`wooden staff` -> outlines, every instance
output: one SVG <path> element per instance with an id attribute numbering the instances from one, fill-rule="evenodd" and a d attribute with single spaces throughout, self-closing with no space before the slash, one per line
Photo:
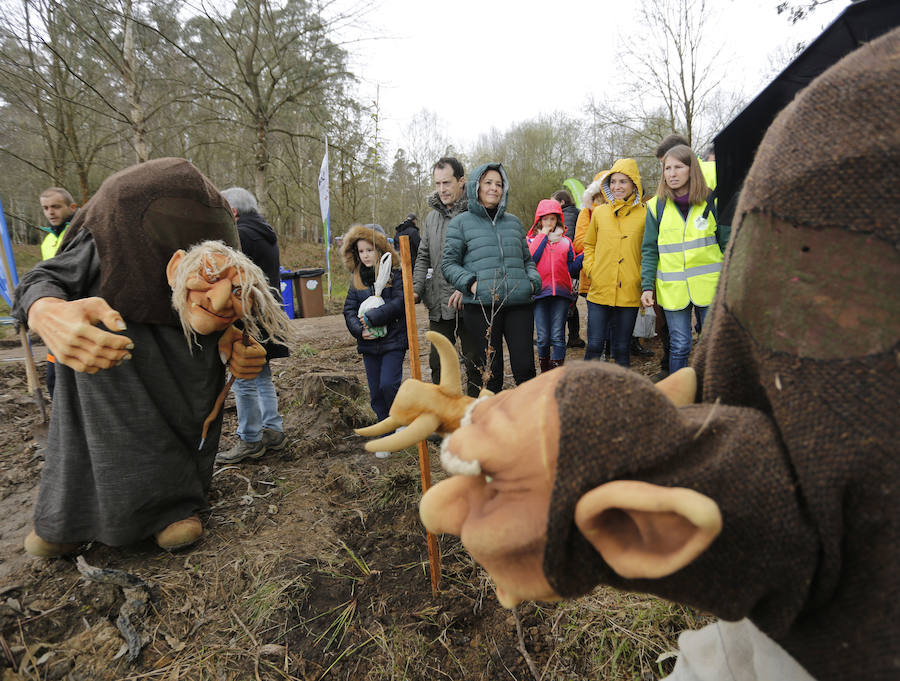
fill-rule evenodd
<path id="1" fill-rule="evenodd" d="M 409 236 L 399 236 L 399 248 L 400 252 L 406 322 L 410 356 L 410 372 L 413 379 L 421 380 L 421 373 L 415 307 L 413 296 L 412 269 L 409 241 Z M 434 597 L 438 593 L 440 586 L 441 571 L 440 552 L 436 536 L 429 532 L 426 532 L 432 590 Z M 417 443 L 419 463 L 423 494 L 431 487 L 430 461 L 426 443 L 424 440 Z"/>
<path id="2" fill-rule="evenodd" d="M 43 424 L 47 421 L 46 405 L 38 382 L 36 369 L 29 339 L 24 325 L 20 325 L 20 341 L 23 349 L 28 390 L 39 410 Z M 15 302 L 14 292 L 12 286 L 13 281 L 2 240 L 0 240 L 0 260 L 2 260 L 4 275 L 8 286 L 11 304 Z"/>

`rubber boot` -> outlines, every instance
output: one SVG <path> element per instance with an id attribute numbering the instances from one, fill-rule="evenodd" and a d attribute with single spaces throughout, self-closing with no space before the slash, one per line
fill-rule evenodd
<path id="1" fill-rule="evenodd" d="M 653 352 L 643 347 L 640 342 L 639 338 L 633 336 L 631 341 L 630 352 L 633 355 L 643 357 L 648 357 L 653 356 Z"/>
<path id="2" fill-rule="evenodd" d="M 539 361 L 540 369 L 541 373 L 548 371 L 551 367 L 551 361 L 549 357 L 539 357 Z"/>

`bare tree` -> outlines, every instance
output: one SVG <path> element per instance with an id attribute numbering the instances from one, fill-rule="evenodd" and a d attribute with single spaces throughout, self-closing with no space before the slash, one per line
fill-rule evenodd
<path id="1" fill-rule="evenodd" d="M 273 136 L 303 136 L 290 121 L 293 116 L 305 114 L 323 120 L 328 118 L 324 111 L 353 75 L 347 70 L 345 50 L 331 40 L 329 31 L 334 22 L 346 17 L 327 19 L 308 0 L 288 0 L 280 4 L 269 0 L 238 0 L 228 13 L 218 13 L 210 3 L 201 5 L 199 14 L 188 23 L 190 39 L 183 51 L 197 69 L 194 75 L 198 96 L 210 113 L 250 131 L 252 136 L 255 193 L 262 203 L 268 195 L 268 173 L 272 162 Z"/>
<path id="2" fill-rule="evenodd" d="M 628 40 L 621 56 L 623 72 L 633 74 L 620 101 L 627 101 L 632 105 L 631 122 L 622 121 L 636 132 L 642 127 L 633 121 L 642 121 L 656 115 L 662 109 L 671 131 L 681 132 L 697 148 L 709 143 L 715 129 L 708 117 L 726 84 L 726 65 L 723 60 L 723 42 L 716 39 L 714 24 L 710 19 L 713 8 L 706 0 L 642 0 L 638 12 L 644 38 L 639 41 Z M 722 112 L 717 110 L 717 118 L 723 118 Z"/>
<path id="3" fill-rule="evenodd" d="M 781 2 L 775 7 L 778 14 L 786 14 L 793 25 L 805 19 L 819 7 L 832 3 L 835 0 L 803 0 L 798 2 L 785 1 Z M 854 2 L 860 1 L 858 0 L 851 0 Z"/>

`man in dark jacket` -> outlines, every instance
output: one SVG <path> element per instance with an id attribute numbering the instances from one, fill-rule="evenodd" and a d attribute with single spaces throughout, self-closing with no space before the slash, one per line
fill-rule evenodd
<path id="1" fill-rule="evenodd" d="M 465 188 L 466 179 L 464 169 L 459 160 L 453 157 L 443 157 L 434 164 L 432 171 L 435 190 L 426 200 L 432 209 L 425 218 L 425 229 L 417 255 L 413 277 L 414 298 L 416 302 L 423 301 L 429 312 L 429 329 L 445 336 L 454 344 L 459 336 L 467 378 L 467 395 L 476 396 L 480 390 L 480 379 L 477 375 L 476 361 L 477 353 L 466 329 L 461 312 L 462 306 L 462 293 L 454 289 L 445 279 L 441 270 L 441 264 L 447 225 L 453 217 L 467 210 L 468 204 Z M 441 369 L 437 351 L 432 346 L 429 359 L 433 383 L 440 383 Z"/>
<path id="2" fill-rule="evenodd" d="M 570 240 L 574 240 L 577 219 L 580 212 L 569 191 L 562 189 L 554 193 L 551 198 L 557 200 L 562 207 L 564 223 L 566 228 L 566 235 Z M 580 338 L 580 318 L 577 306 L 577 280 L 575 281 L 576 293 L 571 303 L 567 317 L 568 335 L 567 347 L 574 348 L 585 348 L 585 341 Z"/>
<path id="3" fill-rule="evenodd" d="M 421 240 L 417 223 L 417 216 L 413 213 L 409 213 L 404 221 L 395 228 L 396 230 L 394 241 L 395 247 L 399 253 L 399 238 L 404 235 L 409 237 L 411 263 L 414 268 L 417 257 L 417 254 Z"/>
<path id="4" fill-rule="evenodd" d="M 233 387 L 238 417 L 238 440 L 232 448 L 217 454 L 216 462 L 220 464 L 231 464 L 247 459 L 259 459 L 267 451 L 278 451 L 286 445 L 282 418 L 278 411 L 278 399 L 272 379 L 270 359 L 290 356 L 288 348 L 284 345 L 271 341 L 265 343 L 267 358 L 266 365 L 257 377 L 251 380 L 236 379 Z M 238 187 L 232 187 L 221 192 L 234 211 L 242 251 L 263 270 L 276 296 L 280 296 L 280 257 L 277 236 L 273 229 L 258 212 L 258 204 L 255 198 L 248 190 Z"/>

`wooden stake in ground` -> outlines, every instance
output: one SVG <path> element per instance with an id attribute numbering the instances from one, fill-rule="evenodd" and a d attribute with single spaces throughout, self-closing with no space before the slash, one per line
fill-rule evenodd
<path id="1" fill-rule="evenodd" d="M 31 347 L 25 327 L 20 324 L 20 340 L 23 350 L 28 390 L 39 410 L 42 422 L 46 423 L 47 419 L 46 406 L 37 377 L 37 373 Z M 0 241 L 0 259 L 2 263 L 4 274 L 9 290 L 11 302 L 15 301 L 14 292 L 12 288 L 12 279 L 7 257 L 2 241 Z"/>
<path id="2" fill-rule="evenodd" d="M 401 266 L 406 320 L 410 357 L 410 372 L 413 379 L 421 380 L 421 375 L 415 307 L 413 296 L 412 267 L 409 243 L 409 236 L 399 236 L 399 248 L 401 259 Z M 439 547 L 436 536 L 429 532 L 426 533 L 429 561 L 433 595 L 437 595 L 440 587 L 441 568 Z M 430 469 L 430 462 L 426 442 L 421 440 L 417 445 L 423 495 L 431 486 Z"/>

